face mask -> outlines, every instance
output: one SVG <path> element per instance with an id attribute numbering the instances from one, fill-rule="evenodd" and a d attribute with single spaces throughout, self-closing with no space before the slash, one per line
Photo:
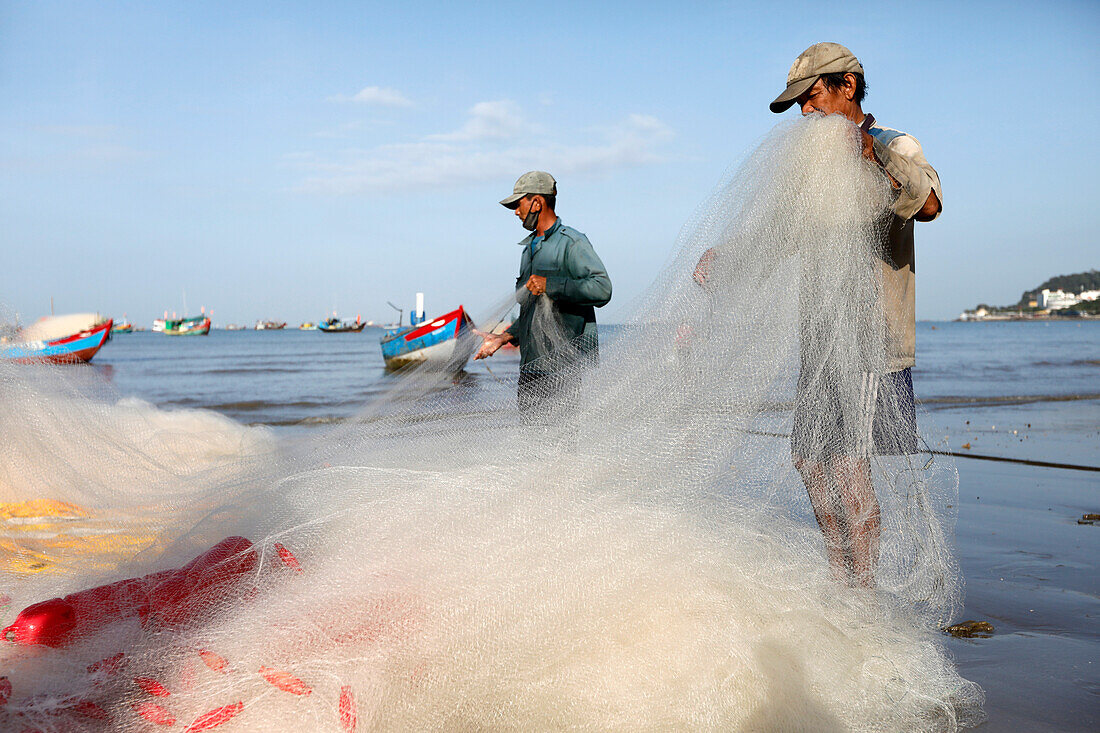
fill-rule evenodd
<path id="1" fill-rule="evenodd" d="M 531 231 L 535 231 L 541 211 L 541 209 L 536 210 L 532 207 L 521 223 L 525 230 Z"/>

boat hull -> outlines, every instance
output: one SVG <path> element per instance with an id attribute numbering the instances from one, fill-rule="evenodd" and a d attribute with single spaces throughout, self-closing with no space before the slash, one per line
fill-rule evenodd
<path id="1" fill-rule="evenodd" d="M 327 327 L 319 324 L 315 329 L 327 333 L 359 333 L 365 328 L 366 324 L 364 323 L 357 324 L 347 324 L 335 327 Z"/>
<path id="2" fill-rule="evenodd" d="M 208 335 L 211 327 L 211 321 L 209 317 L 204 318 L 182 319 L 167 321 L 160 319 L 154 321 L 153 330 L 171 336 L 185 336 Z"/>
<path id="3" fill-rule="evenodd" d="M 462 370 L 479 342 L 473 331 L 473 324 L 462 306 L 455 310 L 428 322 L 387 332 L 380 341 L 383 357 L 387 369 L 394 370 L 415 366 L 456 372 Z"/>
<path id="4" fill-rule="evenodd" d="M 33 341 L 19 342 L 0 348 L 0 357 L 18 363 L 84 363 L 90 361 L 110 337 L 113 321 L 109 321 L 68 336 L 46 341 Z"/>

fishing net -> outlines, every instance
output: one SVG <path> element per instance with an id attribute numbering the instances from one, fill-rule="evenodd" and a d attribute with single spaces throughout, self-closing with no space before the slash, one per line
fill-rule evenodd
<path id="1" fill-rule="evenodd" d="M 616 339 L 601 342 L 598 366 L 560 335 L 557 311 L 544 295 L 531 305 L 553 379 L 529 384 L 528 419 L 519 419 L 515 384 L 479 385 L 413 369 L 353 419 L 312 436 L 285 439 L 202 412 L 166 411 L 108 394 L 93 394 L 60 369 L 0 367 L 0 494 L 9 515 L 25 518 L 5 530 L 4 625 L 36 602 L 50 632 L 19 627 L 49 644 L 2 643 L 0 727 L 6 730 L 346 730 L 513 729 L 950 730 L 980 721 L 981 690 L 958 676 L 937 634 L 958 607 L 960 584 L 950 545 L 955 472 L 901 440 L 912 420 L 884 368 L 887 341 L 878 283 L 891 194 L 880 173 L 862 159 L 850 125 L 833 117 L 781 124 L 731 175 L 685 229 L 667 266 L 630 308 Z M 39 572 L 13 561 L 29 542 L 19 528 L 52 523 L 41 535 L 81 536 L 64 528 L 95 526 L 92 537 L 128 537 L 47 548 Z M 803 476 L 817 485 L 819 513 L 840 518 L 837 533 L 819 528 Z M 488 332 L 515 301 L 511 295 L 477 321 Z M 869 484 L 877 503 L 846 501 Z M 859 536 L 867 552 L 839 540 Z"/>

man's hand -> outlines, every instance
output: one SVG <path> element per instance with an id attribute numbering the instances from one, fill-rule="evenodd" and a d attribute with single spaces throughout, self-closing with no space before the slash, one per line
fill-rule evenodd
<path id="1" fill-rule="evenodd" d="M 532 275 L 524 286 L 530 291 L 532 295 L 538 296 L 546 292 L 546 277 L 536 275 Z"/>
<path id="2" fill-rule="evenodd" d="M 506 332 L 502 334 L 494 334 L 488 333 L 482 334 L 478 332 L 483 338 L 483 342 L 475 356 L 475 360 L 483 359 L 493 355 L 498 350 L 506 343 L 512 340 L 512 335 Z"/>
<path id="3" fill-rule="evenodd" d="M 900 185 L 896 179 L 883 167 L 883 163 L 876 156 L 874 150 L 874 137 L 865 131 L 861 130 L 862 140 L 862 156 L 871 162 L 880 167 L 894 189 L 899 189 Z"/>
<path id="4" fill-rule="evenodd" d="M 705 286 L 710 273 L 711 265 L 716 256 L 715 248 L 710 248 L 704 252 L 697 264 L 693 273 L 693 278 L 700 286 Z"/>
<path id="5" fill-rule="evenodd" d="M 876 158 L 874 151 L 874 137 L 865 131 L 861 130 L 862 142 L 862 156 L 871 162 L 881 166 L 881 162 Z"/>

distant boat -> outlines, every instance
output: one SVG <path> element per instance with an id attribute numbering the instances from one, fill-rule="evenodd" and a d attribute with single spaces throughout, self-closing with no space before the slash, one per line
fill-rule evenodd
<path id="1" fill-rule="evenodd" d="M 241 325 L 232 323 L 228 324 L 224 327 L 224 330 L 230 331 L 245 330 L 245 327 Z"/>
<path id="2" fill-rule="evenodd" d="M 264 321 L 257 321 L 255 328 L 255 330 L 278 330 L 283 329 L 287 326 L 286 322 Z"/>
<path id="3" fill-rule="evenodd" d="M 317 324 L 310 322 L 305 322 L 300 324 L 298 328 L 300 330 L 317 330 Z"/>
<path id="4" fill-rule="evenodd" d="M 124 313 L 124 319 L 114 323 L 111 332 L 112 334 L 119 333 L 130 333 L 134 331 L 133 324 L 126 318 Z"/>
<path id="5" fill-rule="evenodd" d="M 329 318 L 317 325 L 317 329 L 326 333 L 361 332 L 367 323 L 359 321 L 354 322 L 346 321 L 342 321 L 334 316 Z"/>
<path id="6" fill-rule="evenodd" d="M 176 319 L 156 319 L 153 323 L 153 331 L 175 336 L 207 335 L 211 327 L 211 319 L 205 315 L 195 317 Z"/>
<path id="7" fill-rule="evenodd" d="M 430 321 L 421 322 L 416 325 L 387 330 L 380 341 L 382 352 L 386 367 L 392 370 L 415 364 L 422 364 L 434 368 L 457 372 L 463 369 L 480 340 L 473 331 L 474 325 L 461 304 L 457 309 Z"/>
<path id="8" fill-rule="evenodd" d="M 97 314 L 73 314 L 69 315 L 45 317 L 18 332 L 10 343 L 0 343 L 0 358 L 22 363 L 73 363 L 90 361 L 109 338 L 114 320 L 104 319 Z"/>

